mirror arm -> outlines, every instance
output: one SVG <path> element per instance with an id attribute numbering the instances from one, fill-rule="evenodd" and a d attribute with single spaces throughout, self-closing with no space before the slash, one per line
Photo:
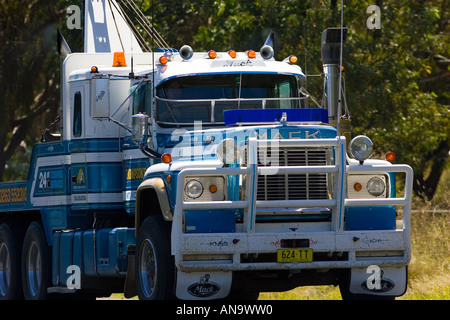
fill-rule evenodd
<path id="1" fill-rule="evenodd" d="M 146 143 L 140 142 L 139 145 L 139 149 L 148 157 L 153 159 L 160 158 L 161 158 L 161 154 L 149 148 L 144 144 Z"/>
<path id="2" fill-rule="evenodd" d="M 118 125 L 126 130 L 131 133 L 132 133 L 132 130 L 129 128 L 124 124 L 110 117 L 108 117 L 108 120 Z M 95 120 L 96 120 L 96 118 L 92 118 Z"/>

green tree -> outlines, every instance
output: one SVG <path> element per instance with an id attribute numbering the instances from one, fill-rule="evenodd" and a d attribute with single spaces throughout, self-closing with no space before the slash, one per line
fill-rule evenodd
<path id="1" fill-rule="evenodd" d="M 381 1 L 351 1 L 344 1 L 344 26 L 350 29 L 344 49 L 344 60 L 347 100 L 352 120 L 352 135 L 365 134 L 371 137 L 381 158 L 383 152 L 394 151 L 397 155 L 398 162 L 411 164 L 415 172 L 414 191 L 422 198 L 431 200 L 448 159 L 449 149 L 450 62 L 449 0 Z M 326 28 L 340 25 L 341 1 L 333 0 L 271 0 L 240 1 L 236 0 L 181 0 L 169 2 L 158 0 L 135 0 L 138 5 L 171 47 L 178 48 L 187 43 L 197 50 L 259 50 L 268 34 L 273 30 L 277 39 L 275 49 L 277 60 L 295 53 L 305 74 L 321 74 L 320 45 L 321 32 Z M 6 40 L 0 43 L 0 109 L 5 116 L 0 119 L 0 177 L 6 162 L 21 143 L 30 145 L 40 135 L 29 131 L 39 121 L 39 130 L 51 123 L 57 113 L 59 94 L 59 61 L 55 49 L 56 28 L 60 26 L 74 52 L 80 50 L 80 31 L 71 31 L 64 27 L 65 8 L 74 2 L 60 0 L 55 2 L 9 0 L 0 4 L 1 38 Z M 369 30 L 365 24 L 368 17 L 367 6 L 377 4 L 381 11 L 381 30 Z M 308 91 L 318 98 L 322 97 L 322 79 L 308 78 Z"/>
<path id="2" fill-rule="evenodd" d="M 449 145 L 449 28 L 448 0 L 430 1 L 419 0 L 413 1 L 353 1 L 344 1 L 344 26 L 349 28 L 348 40 L 344 48 L 344 58 L 347 98 L 352 120 L 352 135 L 365 134 L 373 139 L 380 158 L 386 151 L 394 151 L 397 155 L 397 162 L 410 164 L 415 171 L 414 190 L 421 198 L 429 200 L 433 197 L 441 175 L 448 161 Z M 188 42 L 197 50 L 259 49 L 270 30 L 274 30 L 278 39 L 277 58 L 281 59 L 293 53 L 299 56 L 299 63 L 307 74 L 321 74 L 320 47 L 321 32 L 326 28 L 340 25 L 340 1 L 314 1 L 264 0 L 248 1 L 226 0 L 205 0 L 201 1 L 180 1 L 177 6 L 191 9 L 175 11 L 156 0 L 158 13 L 154 17 L 154 24 L 168 27 L 162 29 L 164 36 L 173 40 L 168 43 L 177 47 Z M 379 6 L 381 15 L 381 28 L 373 30 L 367 28 L 366 22 L 370 15 L 366 10 L 372 4 Z M 321 97 L 322 81 L 312 78 L 308 83 L 308 90 L 317 97 Z M 194 15 L 200 24 L 192 26 L 191 33 L 177 34 L 177 25 L 187 25 Z"/>
<path id="3" fill-rule="evenodd" d="M 394 151 L 397 155 L 398 162 L 411 164 L 415 172 L 414 191 L 422 198 L 431 201 L 448 158 L 449 148 L 449 66 L 438 66 L 435 56 L 449 56 L 449 35 L 448 14 L 446 9 L 447 1 L 378 1 L 381 11 L 381 29 L 373 32 L 357 21 L 355 13 L 364 11 L 368 3 L 354 3 L 348 13 L 350 33 L 347 49 L 346 71 L 348 82 L 348 100 L 351 107 L 355 133 L 365 133 L 372 137 L 379 151 Z"/>
<path id="4" fill-rule="evenodd" d="M 41 127 L 36 121 L 46 113 L 57 110 L 59 97 L 58 92 L 58 68 L 54 67 L 55 57 L 53 27 L 60 19 L 61 14 L 55 5 L 44 1 L 14 1 L 10 0 L 0 2 L 0 24 L 1 28 L 0 55 L 0 109 L 2 113 L 0 120 L 0 176 L 1 178 L 7 160 L 11 158 L 19 148 L 26 149 L 27 145 L 37 140 L 29 136 L 33 132 L 33 127 Z M 23 174 L 18 177 L 23 179 Z"/>
<path id="5" fill-rule="evenodd" d="M 0 177 L 4 180 L 25 179 L 27 172 L 32 145 L 39 140 L 44 128 L 54 121 L 58 111 L 60 96 L 60 61 L 57 50 L 57 29 L 63 29 L 75 49 L 79 51 L 82 30 L 68 30 L 65 26 L 66 8 L 73 4 L 81 6 L 83 1 L 61 0 L 57 1 L 29 0 L 23 1 L 9 0 L 0 2 L 0 110 L 2 114 L 0 118 Z"/>

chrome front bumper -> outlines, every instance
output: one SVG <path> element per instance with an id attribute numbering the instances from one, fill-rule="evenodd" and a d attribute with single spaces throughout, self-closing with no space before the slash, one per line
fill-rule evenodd
<path id="1" fill-rule="evenodd" d="M 365 267 L 372 265 L 399 267 L 407 265 L 410 259 L 410 219 L 413 172 L 408 165 L 347 165 L 345 137 L 338 137 L 334 139 L 300 139 L 278 140 L 278 145 L 285 147 L 333 147 L 335 151 L 335 164 L 323 166 L 287 167 L 257 167 L 257 143 L 270 143 L 270 140 L 249 139 L 247 159 L 251 159 L 247 167 L 231 168 L 184 169 L 178 173 L 177 194 L 172 226 L 172 251 L 177 269 L 187 272 L 196 271 L 271 270 L 345 268 Z M 334 175 L 333 199 L 311 200 L 292 200 L 260 201 L 256 200 L 256 184 L 259 175 L 272 174 L 275 171 L 290 174 L 319 173 L 329 173 Z M 246 175 L 246 193 L 244 201 L 220 201 L 184 202 L 184 181 L 187 176 L 216 176 L 219 175 Z M 350 199 L 345 198 L 346 184 L 346 176 L 350 173 L 372 173 L 377 174 L 386 172 L 405 173 L 405 193 L 403 197 L 396 198 Z M 400 226 L 393 230 L 375 230 L 347 231 L 344 226 L 345 207 L 357 207 L 360 206 L 403 206 L 403 218 Z M 235 232 L 227 233 L 184 233 L 184 210 L 216 210 L 217 209 L 243 209 L 244 214 L 242 223 L 237 224 Z M 319 207 L 331 209 L 331 222 L 322 222 L 326 229 L 314 227 L 318 225 L 304 223 L 279 223 L 276 227 L 255 223 L 259 208 L 270 208 L 276 212 L 276 208 L 317 208 Z M 281 247 L 281 242 L 289 239 L 306 239 L 314 253 L 322 257 L 311 262 L 296 262 L 282 263 L 270 258 L 266 259 L 256 259 L 254 263 L 244 258 L 250 255 L 275 254 Z"/>

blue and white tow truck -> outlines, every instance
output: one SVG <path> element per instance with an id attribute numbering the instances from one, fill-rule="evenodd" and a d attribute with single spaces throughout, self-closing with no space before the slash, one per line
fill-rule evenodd
<path id="1" fill-rule="evenodd" d="M 196 52 L 187 44 L 178 50 L 163 49 L 144 53 L 113 1 L 86 1 L 85 51 L 67 54 L 62 64 L 61 130 L 59 134 L 46 133 L 33 148 L 27 181 L 0 182 L 0 299 L 48 299 L 55 295 L 95 297 L 122 291 L 127 298 L 138 295 L 140 299 L 184 299 L 257 298 L 260 292 L 283 291 L 306 285 L 339 285 L 343 298 L 393 298 L 404 294 L 407 287 L 407 266 L 410 259 L 410 210 L 413 172 L 409 166 L 370 158 L 373 147 L 367 136 L 350 137 L 344 127 L 339 52 L 346 34 L 343 28 L 329 28 L 322 33 L 324 93 L 322 105 L 316 105 L 304 88 L 306 77 L 293 56 L 277 62 L 269 42 L 258 51 Z M 402 195 L 396 193 L 396 179 L 399 175 L 405 183 Z"/>

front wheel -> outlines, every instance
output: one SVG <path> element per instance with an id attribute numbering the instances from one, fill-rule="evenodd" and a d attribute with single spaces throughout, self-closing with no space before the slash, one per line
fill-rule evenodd
<path id="1" fill-rule="evenodd" d="M 175 273 L 174 260 L 171 254 L 170 236 L 171 228 L 171 224 L 167 222 L 159 215 L 155 216 L 150 216 L 145 219 L 138 233 L 137 244 L 135 270 L 137 290 L 139 299 L 144 300 L 165 300 L 174 298 L 174 289 Z"/>

